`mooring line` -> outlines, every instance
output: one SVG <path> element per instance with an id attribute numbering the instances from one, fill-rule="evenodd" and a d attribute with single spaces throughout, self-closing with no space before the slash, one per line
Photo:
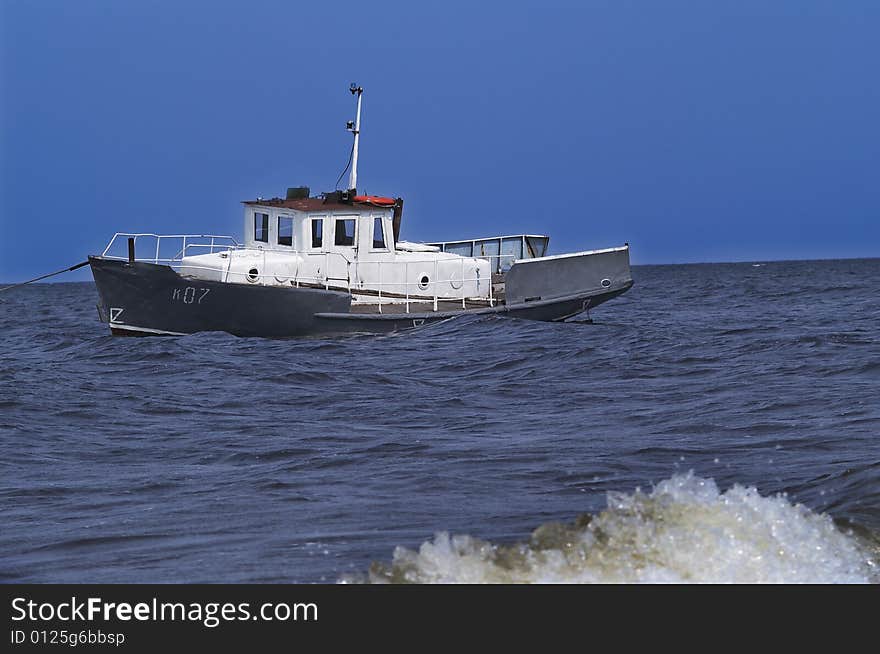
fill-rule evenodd
<path id="1" fill-rule="evenodd" d="M 90 262 L 87 260 L 70 267 L 22 282 L 7 286 L 3 288 L 0 288 L 0 292 L 28 284 L 57 275 L 67 272 L 75 270 L 86 265 Z"/>

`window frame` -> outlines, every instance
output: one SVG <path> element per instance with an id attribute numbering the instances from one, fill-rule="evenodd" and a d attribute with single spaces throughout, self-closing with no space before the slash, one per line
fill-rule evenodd
<path id="1" fill-rule="evenodd" d="M 268 212 L 254 211 L 253 214 L 253 238 L 254 242 L 264 243 L 269 244 L 270 218 Z M 261 223 L 262 223 L 264 238 L 258 238 L 258 229 L 257 224 L 258 216 L 262 217 Z"/>
<path id="2" fill-rule="evenodd" d="M 334 217 L 334 225 L 333 223 L 334 232 L 333 241 L 334 247 L 356 247 L 358 234 L 358 216 L 341 216 L 337 217 Z M 340 222 L 344 223 L 349 221 L 353 223 L 353 233 L 351 237 L 351 243 L 339 243 L 339 234 L 338 227 Z M 343 230 L 343 236 L 345 233 L 343 228 Z M 346 234 L 345 238 L 348 238 Z"/>
<path id="3" fill-rule="evenodd" d="M 277 215 L 276 244 L 285 247 L 293 247 L 294 237 L 294 217 L 290 215 L 282 214 Z M 290 243 L 282 243 L 282 228 L 281 230 L 282 220 L 288 221 L 289 229 L 289 236 L 283 237 L 289 239 Z"/>
<path id="4" fill-rule="evenodd" d="M 373 219 L 372 231 L 371 238 L 372 236 L 371 245 L 372 243 L 371 251 L 389 251 L 390 249 L 387 243 L 387 235 L 385 227 L 385 220 L 384 216 L 374 216 Z M 377 246 L 376 235 L 376 229 L 377 221 L 380 227 L 382 239 L 381 245 Z"/>
<path id="5" fill-rule="evenodd" d="M 310 241 L 310 249 L 320 251 L 324 250 L 326 230 L 326 221 L 325 223 L 326 216 L 309 216 L 309 229 L 308 233 Z M 318 245 L 315 245 L 315 234 L 314 227 L 315 223 L 321 223 L 321 228 L 320 241 Z"/>

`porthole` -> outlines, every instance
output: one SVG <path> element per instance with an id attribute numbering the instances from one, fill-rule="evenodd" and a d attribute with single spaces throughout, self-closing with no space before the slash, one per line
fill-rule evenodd
<path id="1" fill-rule="evenodd" d="M 611 284 L 611 280 L 606 278 L 601 280 L 601 286 L 604 288 L 609 288 Z"/>
<path id="2" fill-rule="evenodd" d="M 246 278 L 248 282 L 255 283 L 259 280 L 259 272 L 257 268 L 253 268 L 248 271 Z"/>
<path id="3" fill-rule="evenodd" d="M 425 290 L 428 288 L 430 281 L 428 275 L 424 274 L 420 278 L 418 283 L 420 290 Z"/>

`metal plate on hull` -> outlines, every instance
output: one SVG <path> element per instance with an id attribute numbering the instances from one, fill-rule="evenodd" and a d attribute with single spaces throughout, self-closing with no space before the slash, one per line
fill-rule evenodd
<path id="1" fill-rule="evenodd" d="M 629 260 L 629 247 L 615 248 L 516 261 L 506 274 L 505 283 L 506 303 L 512 304 L 556 298 L 584 293 L 588 290 L 611 291 L 632 283 Z"/>

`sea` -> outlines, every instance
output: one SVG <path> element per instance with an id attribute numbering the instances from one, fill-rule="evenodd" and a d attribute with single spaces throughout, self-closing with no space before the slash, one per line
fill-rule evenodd
<path id="1" fill-rule="evenodd" d="M 0 293 L 0 582 L 439 583 L 878 583 L 880 579 L 880 259 L 633 266 L 634 288 L 570 323 L 544 323 L 508 318 L 467 316 L 405 333 L 324 339 L 273 340 L 207 333 L 181 337 L 114 338 L 98 319 L 93 283 L 38 283 Z"/>

